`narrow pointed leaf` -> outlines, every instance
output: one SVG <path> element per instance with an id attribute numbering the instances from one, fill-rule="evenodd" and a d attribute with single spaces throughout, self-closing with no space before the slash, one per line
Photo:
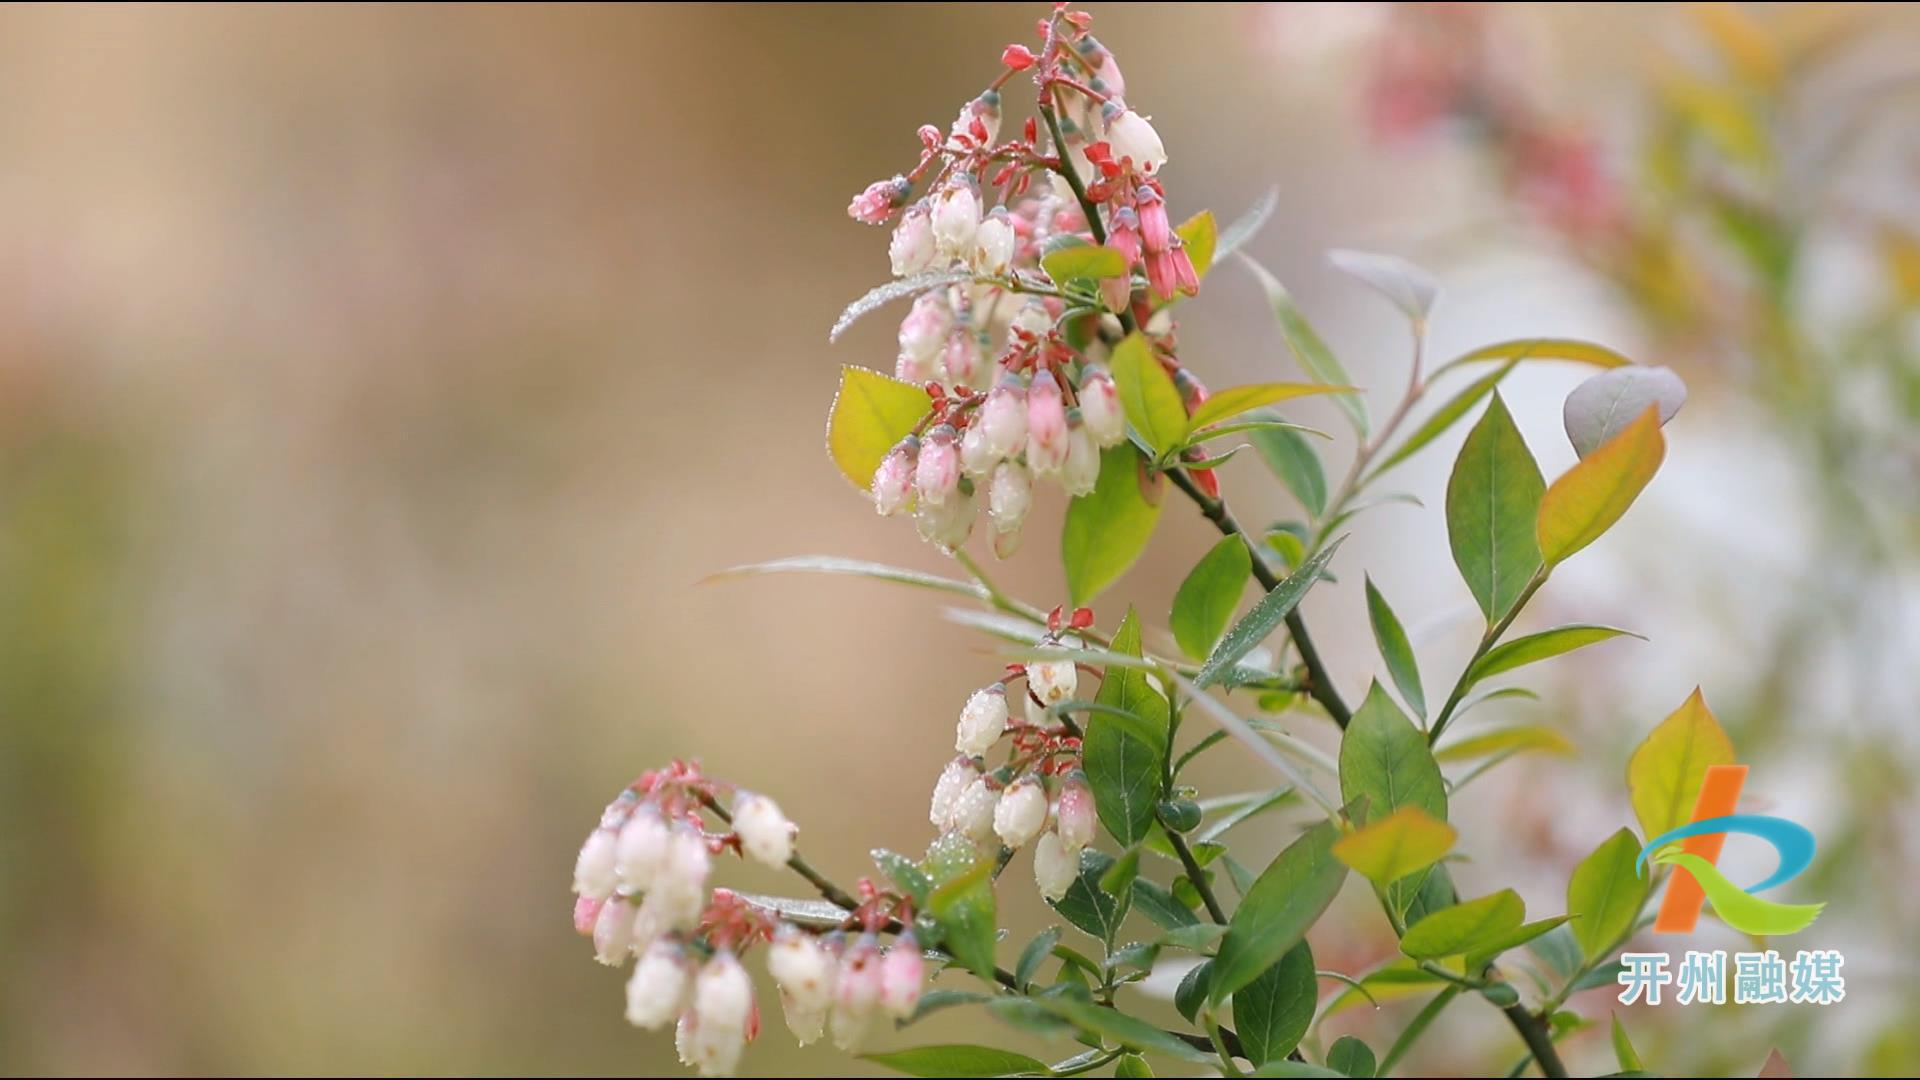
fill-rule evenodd
<path id="1" fill-rule="evenodd" d="M 1321 460 L 1311 444 L 1299 431 L 1284 429 L 1264 429 L 1251 432 L 1249 438 L 1274 473 L 1301 503 L 1309 516 L 1317 518 L 1326 510 L 1327 484 Z"/>
<path id="2" fill-rule="evenodd" d="M 1641 1072 L 1644 1066 L 1617 1014 L 1611 1015 L 1611 1043 L 1620 1069 L 1624 1072 Z"/>
<path id="3" fill-rule="evenodd" d="M 1318 382 L 1332 386 L 1347 386 L 1351 382 L 1343 366 L 1307 320 L 1285 287 L 1257 262 L 1243 254 L 1240 258 L 1260 283 L 1273 309 L 1283 337 L 1301 366 Z M 1369 433 L 1369 424 L 1365 406 L 1357 392 L 1340 392 L 1334 399 L 1363 438 Z"/>
<path id="4" fill-rule="evenodd" d="M 1513 889 L 1504 889 L 1493 894 L 1457 904 L 1432 913 L 1409 929 L 1401 942 L 1402 952 L 1417 959 L 1432 959 L 1469 953 L 1495 943 L 1521 925 L 1525 916 L 1525 904 Z"/>
<path id="5" fill-rule="evenodd" d="M 1146 670 L 1111 667 L 1096 697 L 1096 703 L 1139 718 L 1140 724 L 1123 724 L 1113 715 L 1097 712 L 1088 717 L 1082 756 L 1098 816 L 1106 830 L 1122 845 L 1136 844 L 1149 833 L 1161 794 L 1169 717 L 1166 699 L 1152 687 Z M 1110 651 L 1137 657 L 1142 654 L 1141 627 L 1136 613 L 1130 608 L 1112 638 Z"/>
<path id="6" fill-rule="evenodd" d="M 1489 623 L 1504 616 L 1542 564 L 1534 529 L 1544 488 L 1542 476 L 1499 394 L 1495 392 L 1482 418 L 1469 435 L 1458 456 L 1447 488 L 1446 509 L 1449 539 L 1455 562 Z"/>
<path id="7" fill-rule="evenodd" d="M 1512 361 L 1558 360 L 1583 363 L 1598 367 L 1609 368 L 1631 365 L 1632 361 L 1616 351 L 1594 343 L 1571 339 L 1549 338 L 1527 338 L 1502 342 L 1482 347 L 1455 358 L 1434 371 L 1434 378 L 1460 365 L 1493 360 Z"/>
<path id="8" fill-rule="evenodd" d="M 1204 688 L 1217 682 L 1282 623 L 1320 577 L 1343 541 L 1343 536 L 1329 544 L 1258 601 L 1252 610 L 1230 629 L 1209 657 L 1195 680 L 1197 685 Z"/>
<path id="9" fill-rule="evenodd" d="M 1209 980 L 1208 999 L 1217 1006 L 1270 968 L 1303 939 L 1306 932 L 1332 902 L 1346 876 L 1347 868 L 1332 855 L 1331 848 L 1339 833 L 1331 822 L 1320 822 L 1288 846 L 1255 881 L 1231 919 L 1228 935 L 1222 940 Z"/>
<path id="10" fill-rule="evenodd" d="M 1214 254 L 1214 262 L 1235 252 L 1253 237 L 1269 221 L 1277 207 L 1279 193 L 1277 187 L 1270 187 L 1237 218 L 1220 232 Z"/>
<path id="11" fill-rule="evenodd" d="M 1377 644 L 1392 680 L 1415 715 L 1425 719 L 1426 705 L 1415 655 L 1403 626 L 1369 576 L 1365 583 L 1370 624 Z"/>
<path id="12" fill-rule="evenodd" d="M 1349 391 L 1353 388 L 1331 386 L 1315 383 L 1274 382 L 1231 387 L 1215 393 L 1191 414 L 1189 429 L 1196 431 L 1255 409 L 1300 397 Z"/>
<path id="13" fill-rule="evenodd" d="M 1433 413 L 1391 454 L 1374 469 L 1371 475 L 1377 476 L 1416 453 L 1450 428 L 1490 394 L 1513 369 L 1519 361 L 1510 361 L 1465 387 Z"/>
<path id="14" fill-rule="evenodd" d="M 927 273 L 891 281 L 875 287 L 847 307 L 830 330 L 829 341 L 835 341 L 858 319 L 892 301 L 920 294 L 935 288 L 970 280 L 971 272 L 962 270 Z"/>
<path id="15" fill-rule="evenodd" d="M 1046 1064 L 1025 1055 L 997 1048 L 962 1044 L 928 1046 L 883 1053 L 859 1055 L 863 1059 L 909 1076 L 922 1077 L 993 1077 L 1022 1075 L 1047 1076 L 1052 1073 Z"/>
<path id="16" fill-rule="evenodd" d="M 1341 249 L 1328 251 L 1328 259 L 1335 267 L 1369 285 L 1396 306 L 1410 319 L 1418 323 L 1425 320 L 1439 294 L 1439 285 L 1425 270 L 1398 256 Z"/>
<path id="17" fill-rule="evenodd" d="M 1496 754 L 1535 751 L 1570 756 L 1576 752 L 1574 745 L 1558 730 L 1541 725 L 1516 725 L 1449 742 L 1435 752 L 1436 760 L 1444 762 L 1462 761 Z"/>
<path id="18" fill-rule="evenodd" d="M 1590 625 L 1569 625 L 1555 628 L 1508 641 L 1489 651 L 1474 667 L 1471 681 L 1476 682 L 1533 663 L 1564 654 L 1591 644 L 1622 636 L 1632 637 L 1645 641 L 1644 637 L 1629 631 L 1610 627 Z"/>

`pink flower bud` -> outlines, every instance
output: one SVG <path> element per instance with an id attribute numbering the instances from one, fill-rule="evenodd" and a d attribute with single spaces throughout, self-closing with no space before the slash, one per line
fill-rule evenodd
<path id="1" fill-rule="evenodd" d="M 919 1000 L 925 980 L 925 961 L 915 936 L 909 931 L 900 935 L 887 952 L 881 968 L 879 1001 L 886 1013 L 902 1021 L 912 1015 Z"/>
<path id="2" fill-rule="evenodd" d="M 733 809 L 733 828 L 740 840 L 742 852 L 769 868 L 782 869 L 793 856 L 797 827 L 785 817 L 775 801 L 763 795 L 741 792 L 735 798 Z"/>
<path id="3" fill-rule="evenodd" d="M 573 921 L 575 932 L 585 937 L 591 935 L 599 913 L 605 901 L 586 896 L 578 896 L 575 901 L 573 913 Z"/>
<path id="4" fill-rule="evenodd" d="M 593 928 L 593 940 L 596 959 L 603 964 L 614 966 L 622 965 L 629 958 L 636 912 L 635 908 L 625 897 L 614 897 L 606 902 L 600 909 Z"/>
<path id="5" fill-rule="evenodd" d="M 897 276 L 908 276 L 924 272 L 932 267 L 936 253 L 930 213 L 923 201 L 908 209 L 896 227 L 889 244 L 889 255 L 892 272 Z"/>
<path id="6" fill-rule="evenodd" d="M 975 334 L 962 326 L 950 335 L 945 346 L 944 363 L 946 378 L 951 385 L 978 388 L 988 374 L 987 359 Z"/>
<path id="7" fill-rule="evenodd" d="M 956 749 L 963 754 L 973 756 L 985 754 L 996 743 L 1005 729 L 1009 714 L 1004 687 L 997 683 L 973 693 L 964 706 L 956 726 Z"/>
<path id="8" fill-rule="evenodd" d="M 961 486 L 947 497 L 942 504 L 931 504 L 922 500 L 915 513 L 916 528 L 923 539 L 950 552 L 962 546 L 970 536 L 976 516 L 975 500 L 970 487 Z"/>
<path id="9" fill-rule="evenodd" d="M 1130 109 L 1121 110 L 1109 104 L 1108 111 L 1112 114 L 1107 117 L 1107 137 L 1115 159 L 1130 159 L 1139 171 L 1150 173 L 1162 167 L 1167 162 L 1167 155 L 1160 136 L 1147 119 Z"/>
<path id="10" fill-rule="evenodd" d="M 1067 454 L 1061 471 L 1061 482 L 1068 495 L 1077 497 L 1091 494 L 1097 485 L 1101 462 L 1100 452 L 1083 420 L 1076 414 L 1069 422 Z"/>
<path id="11" fill-rule="evenodd" d="M 901 513 L 907 506 L 912 495 L 918 452 L 918 440 L 910 434 L 891 450 L 876 470 L 871 489 L 876 511 L 884 517 Z"/>
<path id="12" fill-rule="evenodd" d="M 613 894 L 618 884 L 616 864 L 616 834 L 613 830 L 601 828 L 590 834 L 577 855 L 573 889 L 578 895 L 604 901 Z"/>
<path id="13" fill-rule="evenodd" d="M 1100 365 L 1089 365 L 1083 374 L 1079 388 L 1080 408 L 1083 420 L 1095 443 L 1102 448 L 1115 446 L 1126 438 L 1124 410 L 1118 397 L 1117 388 L 1107 370 Z"/>
<path id="14" fill-rule="evenodd" d="M 997 209 L 981 223 L 975 233 L 971 264 L 975 273 L 991 276 L 1004 275 L 1011 266 L 1016 244 L 1015 232 L 1003 209 Z"/>
<path id="15" fill-rule="evenodd" d="M 956 810 L 962 795 L 972 783 L 980 778 L 980 773 L 970 757 L 962 756 L 949 763 L 942 772 L 934 787 L 929 810 L 929 822 L 937 829 L 944 831 L 954 824 Z"/>
<path id="16" fill-rule="evenodd" d="M 1077 773 L 1065 779 L 1056 801 L 1056 827 L 1063 845 L 1070 851 L 1076 853 L 1090 844 L 1096 836 L 1097 816 L 1093 794 L 1083 778 Z"/>
<path id="17" fill-rule="evenodd" d="M 902 205 L 911 192 L 912 186 L 902 175 L 876 181 L 853 198 L 848 207 L 849 216 L 862 223 L 873 225 L 883 224 L 895 209 Z"/>
<path id="18" fill-rule="evenodd" d="M 995 808 L 993 826 L 995 833 L 1006 847 L 1018 848 L 1034 840 L 1045 826 L 1048 813 L 1048 803 L 1045 791 L 1039 782 L 1029 777 L 1023 777 L 1008 787 L 1001 796 Z"/>
<path id="19" fill-rule="evenodd" d="M 1050 901 L 1057 901 L 1064 897 L 1078 875 L 1077 854 L 1068 851 L 1057 833 L 1047 832 L 1040 837 L 1034 850 L 1034 867 L 1036 886 L 1043 897 Z"/>
<path id="20" fill-rule="evenodd" d="M 1007 45 L 1002 54 L 1002 64 L 1010 70 L 1018 71 L 1031 67 L 1036 61 L 1034 54 L 1024 45 L 1016 43 Z"/>
<path id="21" fill-rule="evenodd" d="M 961 437 L 959 451 L 960 465 L 963 473 L 977 481 L 986 479 L 1000 460 L 992 454 L 982 425 L 976 422 L 970 425 Z"/>
<path id="22" fill-rule="evenodd" d="M 1036 473 L 1046 474 L 1059 470 L 1064 463 L 1068 447 L 1065 408 L 1059 387 L 1050 371 L 1042 370 L 1035 376 L 1027 394 L 1027 455 L 1029 467 Z"/>
<path id="23" fill-rule="evenodd" d="M 918 298 L 900 326 L 898 334 L 899 351 L 895 374 L 904 381 L 918 384 L 938 379 L 940 362 L 952 324 L 952 314 L 945 298 L 937 292 L 929 292 Z"/>
<path id="24" fill-rule="evenodd" d="M 955 182 L 942 191 L 934 204 L 932 224 L 937 248 L 940 254 L 954 260 L 965 260 L 971 255 L 976 232 L 980 224 L 981 213 L 978 199 L 972 187 L 967 182 Z"/>
<path id="25" fill-rule="evenodd" d="M 982 405 L 979 421 L 984 433 L 988 447 L 995 458 L 1004 459 L 1018 453 L 1025 445 L 1028 433 L 1028 414 L 1027 393 L 1015 378 L 1010 375 L 996 385 Z"/>
<path id="26" fill-rule="evenodd" d="M 883 959 L 873 934 L 868 933 L 861 936 L 842 957 L 837 977 L 832 1025 L 834 1041 L 843 1051 L 854 1052 L 861 1043 L 880 1001 L 883 976 Z"/>
<path id="27" fill-rule="evenodd" d="M 1145 252 L 1150 255 L 1166 251 L 1173 245 L 1174 236 L 1163 197 L 1151 187 L 1143 185 L 1139 190 L 1137 209 L 1140 225 L 1141 241 Z"/>
<path id="28" fill-rule="evenodd" d="M 1001 463 L 994 471 L 988 489 L 988 511 L 997 532 L 1003 535 L 1015 532 L 1020 528 L 1031 507 L 1032 501 L 1032 479 L 1028 469 L 1015 460 Z"/>
<path id="29" fill-rule="evenodd" d="M 655 1031 L 678 1015 L 685 1006 L 692 983 L 691 965 L 682 947 L 675 941 L 661 939 L 655 941 L 644 953 L 626 987 L 626 1019 L 633 1025 Z"/>
<path id="30" fill-rule="evenodd" d="M 951 425 L 941 423 L 931 431 L 920 449 L 915 474 L 915 484 L 922 508 L 930 508 L 943 506 L 956 490 L 960 477 L 960 464 L 956 433 Z"/>

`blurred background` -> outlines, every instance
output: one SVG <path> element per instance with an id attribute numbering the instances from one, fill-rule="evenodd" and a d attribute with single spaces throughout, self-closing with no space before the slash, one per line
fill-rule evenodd
<path id="1" fill-rule="evenodd" d="M 840 363 L 891 369 L 893 320 L 874 316 L 830 348 L 825 331 L 846 302 L 886 277 L 885 234 L 847 221 L 848 196 L 913 161 L 916 124 L 947 122 L 1044 7 L 987 6 L 10 7 L 0 12 L 0 938 L 0 1070 L 12 1073 L 651 1073 L 677 1070 L 669 1043 L 622 1023 L 620 983 L 569 927 L 571 860 L 603 804 L 639 771 L 679 754 L 782 800 L 812 860 L 843 881 L 868 872 L 867 847 L 918 851 L 929 838 L 921 810 L 964 696 L 1002 662 L 928 596 L 868 582 L 794 578 L 699 584 L 734 563 L 833 552 L 939 571 L 942 560 L 901 522 L 880 523 L 829 464 L 820 434 Z M 1249 250 L 1290 285 L 1379 407 L 1404 381 L 1407 345 L 1400 317 L 1322 259 L 1332 245 L 1410 256 L 1446 282 L 1433 355 L 1529 334 L 1588 337 L 1680 371 L 1692 386 L 1661 476 L 1615 533 L 1557 573 L 1528 623 L 1577 619 L 1639 630 L 1524 680 L 1544 693 L 1473 717 L 1560 723 L 1582 753 L 1507 766 L 1465 797 L 1463 892 L 1516 881 L 1536 914 L 1557 913 L 1571 864 L 1626 822 L 1625 755 L 1698 682 L 1754 770 L 1749 801 L 1813 826 L 1823 854 L 1792 898 L 1832 902 L 1799 946 L 1846 950 L 1844 1006 L 1624 1009 L 1642 1054 L 1663 1072 L 1752 1075 L 1774 1045 L 1805 1075 L 1907 1075 L 1920 1066 L 1920 851 L 1914 662 L 1920 639 L 1920 15 L 1871 5 L 1093 5 L 1138 106 L 1165 135 L 1175 219 L 1208 207 L 1227 220 L 1276 185 L 1280 210 Z M 1448 556 L 1438 499 L 1463 427 L 1388 483 L 1426 502 L 1371 511 L 1305 610 L 1350 696 L 1377 670 L 1357 581 L 1370 571 L 1412 629 L 1430 685 L 1457 672 L 1480 629 Z M 1183 313 L 1184 357 L 1216 387 L 1295 372 L 1253 280 L 1229 265 Z M 1211 534 L 1198 516 L 1169 512 L 1146 560 L 1103 599 L 1159 618 Z M 1407 1067 L 1434 1075 L 1507 1068 L 1519 1046 L 1492 1010 L 1459 1006 Z M 1549 477 L 1571 464 L 1558 403 L 1585 372 L 1543 364 L 1508 380 L 1512 409 Z M 1358 973 L 1392 951 L 1376 916 L 1353 904 L 1315 933 L 1320 966 Z M 771 1011 L 748 1072 L 836 1075 L 848 1062 L 830 1049 L 795 1050 Z M 999 569 L 1002 585 L 1045 608 L 1064 598 L 1057 558 L 1041 541 Z M 1298 514 L 1257 463 L 1223 473 L 1242 519 Z M 954 1010 L 888 1043 L 1033 1041 Z M 1604 989 L 1575 1002 L 1601 1024 L 1565 1043 L 1575 1070 L 1610 1071 Z M 1320 1034 L 1397 1032 L 1406 1004 L 1333 1017 Z M 1263 778 L 1224 752 L 1199 775 L 1222 792 Z M 1019 941 L 1044 921 L 1030 889 L 1004 889 Z M 1246 833 L 1252 863 L 1290 834 L 1279 818 Z M 793 891 L 775 876 L 728 864 L 730 884 Z M 1741 947 L 1703 922 L 1698 947 Z"/>

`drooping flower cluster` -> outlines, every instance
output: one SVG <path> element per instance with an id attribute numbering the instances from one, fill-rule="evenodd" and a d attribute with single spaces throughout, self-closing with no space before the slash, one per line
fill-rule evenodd
<path id="1" fill-rule="evenodd" d="M 892 449 L 871 478 L 875 507 L 883 516 L 913 512 L 923 537 L 951 550 L 966 541 L 982 507 L 992 523 L 995 552 L 1005 558 L 1016 547 L 1038 480 L 1053 479 L 1072 497 L 1092 492 L 1100 475 L 1101 451 L 1126 439 L 1126 420 L 1105 359 L 1112 343 L 1135 325 L 1170 332 L 1165 302 L 1198 289 L 1196 269 L 1169 217 L 1159 173 L 1169 158 L 1153 125 L 1123 101 L 1125 84 L 1114 56 L 1089 33 L 1087 13 L 1061 10 L 1041 24 L 1042 51 L 1009 46 L 1000 78 L 964 106 L 946 133 L 931 124 L 919 129 L 923 150 L 914 171 L 870 184 L 849 206 L 850 217 L 870 224 L 895 223 L 888 254 L 894 275 L 912 280 L 935 274 L 899 326 L 896 375 L 927 388 L 934 402 L 926 423 Z M 1052 279 L 1042 261 L 1051 252 L 1078 245 L 1105 245 L 1124 269 L 1093 282 Z M 1032 69 L 1038 108 L 1014 137 L 1001 142 L 1002 89 L 1015 73 Z"/>
<path id="2" fill-rule="evenodd" d="M 610 804 L 578 853 L 574 879 L 576 931 L 592 937 L 596 959 L 614 967 L 638 958 L 626 988 L 626 1018 L 636 1026 L 655 1030 L 673 1022 L 680 1059 L 706 1076 L 731 1075 L 761 1025 L 752 982 L 739 958 L 756 944 L 769 942 L 768 969 L 780 989 L 786 1023 L 803 1045 L 821 1036 L 831 1015 L 835 1042 L 852 1050 L 876 1015 L 906 1016 L 918 1003 L 926 966 L 910 929 L 882 950 L 876 933 L 885 927 L 911 925 L 912 913 L 902 900 L 863 883 L 864 900 L 831 934 L 817 935 L 726 889 L 709 887 L 714 857 L 730 850 L 770 867 L 786 867 L 793 858 L 797 830 L 771 798 L 733 789 L 731 814 L 721 811 L 719 799 L 730 787 L 707 777 L 693 764 L 678 762 L 641 776 Z M 731 827 L 709 832 L 708 813 Z M 850 946 L 843 940 L 848 929 L 860 935 Z"/>
<path id="3" fill-rule="evenodd" d="M 1079 873 L 1080 853 L 1093 841 L 1097 823 L 1093 796 L 1080 767 L 1080 738 L 1053 707 L 1077 700 L 1079 669 L 1071 658 L 1014 664 L 1006 678 L 974 692 L 963 706 L 956 727 L 956 758 L 949 762 L 934 785 L 928 819 L 945 836 L 957 836 L 983 847 L 1018 849 L 1034 843 L 1034 879 L 1039 890 L 1048 900 L 1060 900 Z M 1077 645 L 1063 632 L 1061 612 L 1055 611 L 1047 646 L 1068 649 Z M 989 770 L 984 758 L 1005 738 L 1009 748 L 1005 765 Z M 1023 719 L 1013 720 L 1007 698 L 1011 686 L 1020 684 Z M 1081 630 L 1092 624 L 1092 612 L 1082 608 L 1074 613 L 1066 629 Z"/>

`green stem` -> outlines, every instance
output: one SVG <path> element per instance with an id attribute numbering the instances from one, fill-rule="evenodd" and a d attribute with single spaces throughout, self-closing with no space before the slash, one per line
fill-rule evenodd
<path id="1" fill-rule="evenodd" d="M 1550 1078 L 1565 1078 L 1569 1075 L 1563 1062 L 1560 1058 L 1544 1019 L 1540 1016 L 1529 1012 L 1519 1002 L 1505 1007 L 1502 1011 L 1520 1034 L 1544 1076 Z"/>
<path id="2" fill-rule="evenodd" d="M 1162 822 L 1166 834 L 1185 870 L 1186 875 L 1195 887 L 1212 921 L 1220 925 L 1228 925 L 1229 919 L 1206 879 L 1204 871 L 1189 847 L 1183 835 Z"/>
<path id="3" fill-rule="evenodd" d="M 1488 627 L 1471 658 L 1463 668 L 1446 701 L 1428 733 L 1429 745 L 1435 745 L 1472 684 L 1474 671 L 1478 664 L 1499 640 L 1529 600 L 1547 580 L 1548 568 L 1543 565 L 1535 574 L 1509 608 L 1499 619 Z"/>

